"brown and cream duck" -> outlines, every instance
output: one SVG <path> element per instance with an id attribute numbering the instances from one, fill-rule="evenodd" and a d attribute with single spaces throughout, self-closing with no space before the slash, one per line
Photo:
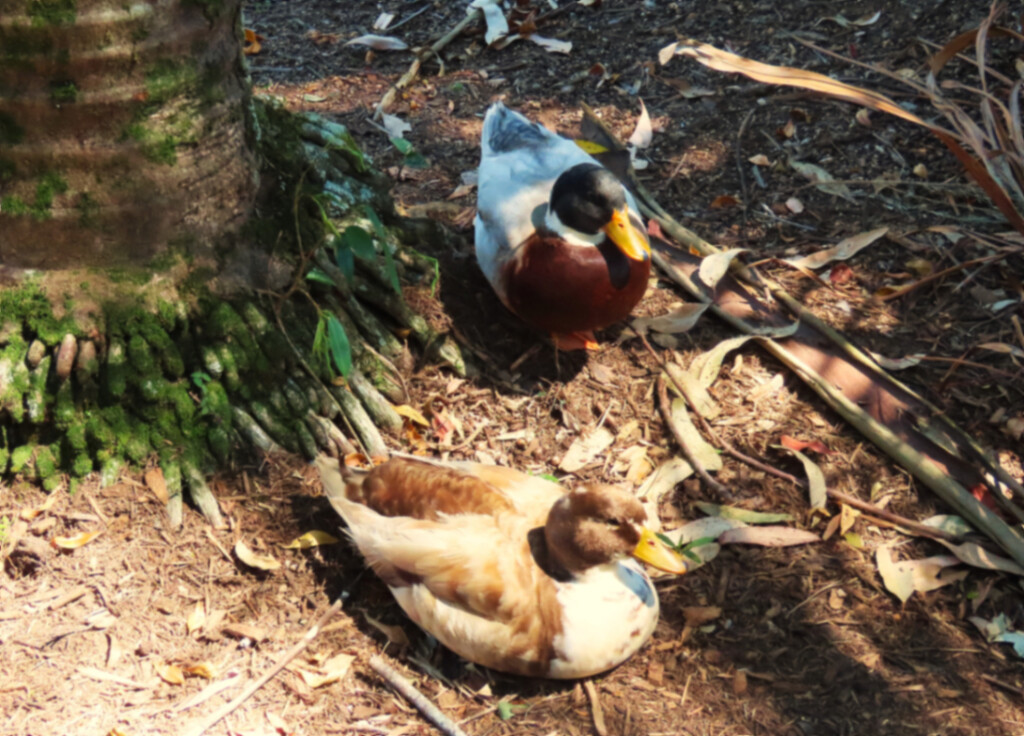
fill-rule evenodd
<path id="1" fill-rule="evenodd" d="M 645 510 L 633 496 L 613 486 L 587 486 L 570 493 L 556 483 L 507 468 L 471 463 L 450 464 L 395 458 L 367 472 L 342 468 L 336 460 L 322 455 L 317 462 L 328 499 L 349 527 L 347 531 L 371 568 L 389 587 L 400 606 L 415 623 L 453 651 L 470 661 L 507 673 L 555 678 L 580 678 L 608 670 L 634 654 L 653 633 L 659 614 L 658 595 L 638 559 L 668 572 L 685 573 L 687 565 L 644 526 Z"/>

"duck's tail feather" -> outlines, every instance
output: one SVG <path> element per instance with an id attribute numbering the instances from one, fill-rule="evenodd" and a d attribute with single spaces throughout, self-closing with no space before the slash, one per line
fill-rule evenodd
<path id="1" fill-rule="evenodd" d="M 542 126 L 529 120 L 520 114 L 508 108 L 500 102 L 496 102 L 488 110 L 485 117 L 482 136 L 482 144 L 484 155 L 507 152 L 546 141 L 552 134 Z"/>
<path id="2" fill-rule="evenodd" d="M 346 509 L 345 504 L 338 501 L 349 501 L 363 504 L 362 482 L 366 476 L 366 472 L 345 466 L 344 463 L 326 454 L 320 454 L 314 462 L 320 473 L 324 491 L 333 508 L 344 518 Z"/>

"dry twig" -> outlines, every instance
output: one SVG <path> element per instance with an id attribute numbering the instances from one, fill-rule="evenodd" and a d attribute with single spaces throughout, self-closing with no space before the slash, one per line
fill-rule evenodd
<path id="1" fill-rule="evenodd" d="M 602 708 L 597 690 L 592 680 L 587 678 L 583 683 L 591 708 L 595 731 L 600 736 L 607 736 L 608 731 L 605 722 Z"/>
<path id="2" fill-rule="evenodd" d="M 405 88 L 415 80 L 423 63 L 432 56 L 436 55 L 459 35 L 473 22 L 482 16 L 482 12 L 478 7 L 472 10 L 461 21 L 439 40 L 429 47 L 419 52 L 407 71 L 383 96 L 375 111 L 373 118 L 378 121 L 391 105 L 400 90 Z"/>
<path id="3" fill-rule="evenodd" d="M 466 736 L 465 732 L 455 723 L 446 716 L 405 678 L 379 656 L 375 656 L 370 659 L 369 664 L 374 671 L 392 687 L 412 704 L 421 714 L 447 736 Z"/>
<path id="4" fill-rule="evenodd" d="M 300 640 L 290 649 L 266 672 L 247 686 L 239 695 L 216 711 L 210 716 L 184 732 L 188 736 L 200 736 L 235 710 L 286 666 L 293 659 L 308 646 L 334 614 L 342 608 L 343 599 L 340 595 L 331 606 L 313 625 Z"/>

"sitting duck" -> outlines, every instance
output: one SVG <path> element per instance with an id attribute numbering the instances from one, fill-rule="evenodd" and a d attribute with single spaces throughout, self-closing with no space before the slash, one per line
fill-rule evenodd
<path id="1" fill-rule="evenodd" d="M 484 119 L 478 177 L 478 199 L 475 223 L 475 252 L 481 269 L 504 305 L 527 324 L 549 333 L 559 349 L 596 349 L 594 332 L 626 318 L 645 293 L 651 266 L 651 251 L 637 203 L 619 180 L 573 141 L 557 135 L 499 103 L 490 106 Z"/>
<path id="2" fill-rule="evenodd" d="M 317 460 L 327 498 L 348 526 L 348 534 L 370 567 L 384 581 L 405 613 L 421 628 L 466 660 L 506 673 L 562 679 L 587 677 L 615 667 L 636 652 L 651 637 L 659 617 L 658 594 L 638 559 L 666 572 L 683 574 L 688 565 L 644 526 L 645 512 L 637 498 L 611 485 L 590 485 L 570 493 L 554 482 L 503 467 L 471 463 L 447 463 L 396 457 L 368 471 L 354 470 L 323 454 Z"/>

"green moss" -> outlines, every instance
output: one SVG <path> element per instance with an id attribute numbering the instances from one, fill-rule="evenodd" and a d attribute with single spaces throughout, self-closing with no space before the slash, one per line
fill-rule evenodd
<path id="1" fill-rule="evenodd" d="M 52 206 L 55 195 L 65 193 L 69 187 L 66 182 L 60 175 L 55 172 L 48 172 L 42 175 L 36 186 L 36 199 L 34 205 L 34 211 L 49 210 Z"/>
<path id="2" fill-rule="evenodd" d="M 67 431 L 65 437 L 71 449 L 80 452 L 86 450 L 88 446 L 87 437 L 87 424 L 85 419 L 80 413 L 76 418 L 76 422 Z"/>
<path id="3" fill-rule="evenodd" d="M 95 227 L 97 223 L 100 206 L 89 192 L 83 192 L 79 194 L 78 200 L 75 206 L 79 214 L 79 222 L 83 227 L 90 228 Z"/>
<path id="4" fill-rule="evenodd" d="M 132 367 L 137 373 L 140 379 L 155 376 L 158 372 L 155 359 L 154 358 L 150 346 L 145 339 L 139 334 L 135 334 L 128 340 L 128 354 Z"/>
<path id="5" fill-rule="evenodd" d="M 106 364 L 106 388 L 111 397 L 119 398 L 123 396 L 127 387 L 127 358 L 124 345 L 118 338 L 111 338 Z"/>
<path id="6" fill-rule="evenodd" d="M 151 130 L 141 123 L 132 123 L 126 130 L 126 136 L 139 143 L 142 154 L 149 160 L 153 162 L 172 166 L 177 160 L 176 151 L 177 143 L 173 135 L 167 134 L 161 134 Z"/>
<path id="7" fill-rule="evenodd" d="M 186 424 L 194 420 L 196 411 L 196 405 L 188 392 L 186 382 L 180 381 L 169 386 L 166 398 L 167 402 L 173 406 L 176 415 L 182 424 Z"/>
<path id="8" fill-rule="evenodd" d="M 235 356 L 233 352 L 227 343 L 222 342 L 214 346 L 217 358 L 223 370 L 223 379 L 229 389 L 233 391 L 239 390 L 242 386 Z"/>
<path id="9" fill-rule="evenodd" d="M 146 313 L 140 321 L 137 328 L 139 332 L 158 354 L 166 372 L 171 376 L 176 378 L 182 376 L 184 372 L 184 361 L 175 343 L 161 326 L 155 316 Z"/>
<path id="10" fill-rule="evenodd" d="M 154 63 L 146 73 L 145 78 L 146 100 L 147 106 L 160 106 L 172 99 L 188 92 L 196 86 L 198 79 L 198 73 L 192 65 L 170 59 L 161 59 Z"/>
<path id="11" fill-rule="evenodd" d="M 13 117 L 6 113 L 0 111 L 0 144 L 7 145 L 12 145 L 21 143 L 24 137 L 25 132 L 23 128 L 15 121 Z"/>
<path id="12" fill-rule="evenodd" d="M 58 174 L 54 172 L 47 172 L 40 177 L 36 185 L 34 202 L 30 205 L 15 195 L 9 195 L 0 200 L 0 212 L 12 215 L 31 215 L 38 221 L 43 221 L 52 217 L 51 209 L 56 195 L 65 193 L 68 188 L 66 181 Z"/>
<path id="13" fill-rule="evenodd" d="M 118 457 L 112 457 L 101 462 L 100 479 L 100 483 L 101 487 L 106 487 L 116 483 L 123 468 L 123 461 Z"/>
<path id="14" fill-rule="evenodd" d="M 77 418 L 71 379 L 67 379 L 62 381 L 57 390 L 54 409 L 54 420 L 58 428 L 63 430 L 67 430 Z"/>
<path id="15" fill-rule="evenodd" d="M 29 214 L 31 208 L 19 197 L 15 195 L 8 195 L 0 199 L 0 213 L 18 216 Z"/>
<path id="16" fill-rule="evenodd" d="M 58 472 L 58 459 L 50 446 L 43 445 L 39 447 L 35 460 L 36 473 L 39 478 L 44 480 L 53 476 Z"/>
<path id="17" fill-rule="evenodd" d="M 31 0 L 27 6 L 26 13 L 30 18 L 34 27 L 44 27 L 58 25 L 71 25 L 75 22 L 77 15 L 77 6 L 74 0 Z"/>
<path id="18" fill-rule="evenodd" d="M 73 455 L 70 471 L 73 475 L 80 478 L 93 471 L 93 460 L 87 452 L 78 452 Z"/>
<path id="19" fill-rule="evenodd" d="M 157 410 L 153 424 L 154 434 L 153 432 L 154 439 L 158 438 L 162 441 L 170 442 L 173 445 L 182 445 L 185 441 L 185 437 L 181 431 L 173 411 L 165 408 L 161 408 Z"/>
<path id="20" fill-rule="evenodd" d="M 77 86 L 73 81 L 59 80 L 55 80 L 50 82 L 50 99 L 55 105 L 59 105 L 77 102 L 78 90 Z"/>
<path id="21" fill-rule="evenodd" d="M 184 0 L 181 5 L 196 7 L 201 9 L 205 18 L 212 21 L 220 15 L 224 8 L 224 4 L 223 0 Z"/>
<path id="22" fill-rule="evenodd" d="M 89 445 L 98 460 L 102 463 L 114 455 L 117 444 L 117 438 L 110 426 L 104 419 L 99 412 L 92 412 L 86 422 L 86 433 Z"/>
<path id="23" fill-rule="evenodd" d="M 213 380 L 206 383 L 203 389 L 203 397 L 199 406 L 201 415 L 215 418 L 223 427 L 230 427 L 232 423 L 232 411 L 230 399 L 223 385 L 218 381 Z"/>
<path id="24" fill-rule="evenodd" d="M 68 315 L 59 319 L 54 316 L 49 299 L 37 284 L 31 283 L 17 289 L 0 289 L 0 312 L 4 317 L 25 325 L 48 346 L 55 346 L 59 344 L 64 335 L 70 333 L 80 338 L 83 334 Z"/>
<path id="25" fill-rule="evenodd" d="M 30 385 L 25 402 L 29 421 L 38 424 L 42 423 L 45 418 L 48 398 L 46 391 L 52 360 L 52 355 L 46 355 L 35 369 L 31 370 L 29 378 Z"/>
<path id="26" fill-rule="evenodd" d="M 124 450 L 126 455 L 133 463 L 140 464 L 144 462 L 152 451 L 152 447 L 150 443 L 150 431 L 146 424 L 139 422 L 133 424 L 130 435 L 124 445 Z"/>
<path id="27" fill-rule="evenodd" d="M 22 445 L 14 449 L 11 453 L 10 473 L 20 473 L 32 459 L 33 449 L 33 445 Z"/>

